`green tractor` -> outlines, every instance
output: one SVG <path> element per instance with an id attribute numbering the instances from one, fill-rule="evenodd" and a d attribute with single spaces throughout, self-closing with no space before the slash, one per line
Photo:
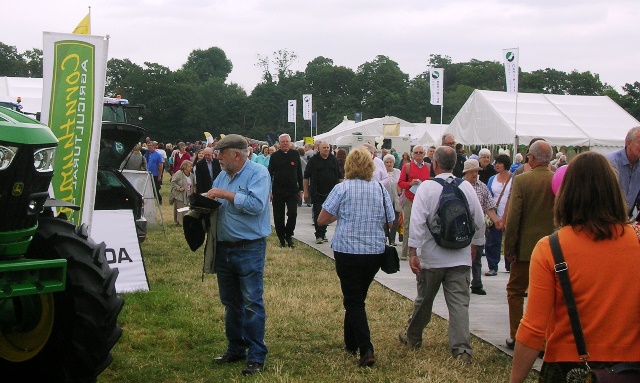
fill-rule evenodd
<path id="1" fill-rule="evenodd" d="M 110 268 L 105 257 L 105 244 L 95 244 L 88 236 L 86 226 L 75 226 L 63 217 L 54 217 L 52 206 L 61 204 L 49 198 L 48 190 L 52 177 L 57 139 L 47 126 L 18 112 L 0 107 L 0 371 L 1 381 L 40 382 L 92 382 L 112 361 L 111 350 L 120 337 L 123 330 L 117 325 L 117 318 L 125 302 L 116 294 L 115 283 L 118 272 Z"/>

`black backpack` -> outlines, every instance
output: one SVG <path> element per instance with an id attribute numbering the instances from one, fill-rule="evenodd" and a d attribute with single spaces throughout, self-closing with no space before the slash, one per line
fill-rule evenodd
<path id="1" fill-rule="evenodd" d="M 463 180 L 459 178 L 449 177 L 448 179 L 434 178 L 430 180 L 438 182 L 443 188 L 440 196 L 435 218 L 431 226 L 427 221 L 427 227 L 438 245 L 444 248 L 453 249 L 459 249 L 464 248 L 470 245 L 474 234 L 476 230 L 470 211 L 468 202 L 465 195 L 459 187 Z"/>

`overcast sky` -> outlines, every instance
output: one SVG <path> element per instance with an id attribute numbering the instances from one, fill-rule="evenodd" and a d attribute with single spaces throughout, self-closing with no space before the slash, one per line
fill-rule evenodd
<path id="1" fill-rule="evenodd" d="M 622 85 L 640 80 L 640 50 L 637 46 L 639 36 L 640 0 L 498 0 L 488 1 L 466 0 L 433 1 L 427 0 L 318 0 L 314 1 L 268 0 L 74 0 L 26 0 L 5 8 L 0 26 L 0 42 L 16 47 L 20 53 L 33 48 L 42 48 L 42 31 L 71 32 L 91 7 L 92 35 L 110 35 L 109 58 L 128 59 L 140 65 L 146 61 L 160 64 L 175 70 L 180 69 L 193 49 L 222 48 L 234 66 L 227 81 L 238 83 L 249 93 L 261 78 L 261 69 L 255 65 L 259 55 L 272 57 L 275 50 L 286 49 L 296 53 L 299 58 L 290 69 L 303 71 L 309 61 L 318 56 L 330 58 L 336 64 L 354 69 L 379 55 L 384 55 L 397 62 L 401 70 L 412 78 L 425 71 L 430 54 L 448 55 L 456 63 L 472 59 L 501 61 L 502 48 L 520 47 L 520 67 L 527 72 L 548 67 L 567 72 L 574 70 L 598 73 L 602 81 L 619 89 Z"/>

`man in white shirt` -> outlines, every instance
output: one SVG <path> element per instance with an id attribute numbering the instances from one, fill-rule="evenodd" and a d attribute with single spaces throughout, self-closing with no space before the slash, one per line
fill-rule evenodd
<path id="1" fill-rule="evenodd" d="M 449 311 L 449 344 L 452 355 L 464 364 L 470 363 L 472 350 L 470 343 L 469 316 L 468 308 L 470 299 L 469 285 L 472 256 L 472 245 L 459 249 L 448 249 L 438 245 L 427 227 L 427 222 L 433 223 L 443 187 L 435 181 L 426 181 L 421 183 L 414 198 L 410 220 L 409 245 L 409 262 L 412 272 L 417 275 L 417 286 L 418 294 L 415 300 L 413 313 L 406 329 L 399 333 L 400 341 L 413 347 L 420 347 L 422 340 L 422 332 L 430 320 L 434 298 L 442 284 Z M 480 203 L 473 187 L 469 182 L 464 181 L 458 186 L 468 201 L 471 216 L 476 227 L 476 231 L 471 244 L 482 245 L 484 228 L 484 215 Z M 456 163 L 457 155 L 452 147 L 442 146 L 435 151 L 433 165 L 437 178 L 445 180 L 453 176 L 452 171 Z M 419 247 L 420 253 L 416 253 Z"/>
<path id="2" fill-rule="evenodd" d="M 376 156 L 376 148 L 372 145 L 367 143 L 363 145 L 371 154 L 375 167 L 374 171 L 373 178 L 379 182 L 385 187 L 389 182 L 388 178 L 388 174 L 385 167 L 384 163 L 381 159 Z"/>

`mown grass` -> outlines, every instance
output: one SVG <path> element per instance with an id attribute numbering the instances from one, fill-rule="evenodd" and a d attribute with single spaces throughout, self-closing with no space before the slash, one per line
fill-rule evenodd
<path id="1" fill-rule="evenodd" d="M 162 207 L 167 226 L 166 235 L 159 229 L 150 230 L 148 238 L 142 247 L 151 291 L 122 294 L 126 302 L 118 321 L 125 332 L 113 351 L 114 361 L 97 380 L 101 383 L 197 382 L 508 382 L 511 358 L 478 338 L 473 337 L 474 358 L 471 366 L 461 367 L 449 354 L 446 321 L 435 316 L 425 331 L 423 347 L 416 351 L 398 343 L 397 333 L 403 327 L 412 308 L 412 302 L 374 282 L 367 297 L 367 310 L 377 361 L 373 368 L 357 368 L 357 359 L 342 352 L 343 311 L 339 283 L 332 260 L 301 242 L 294 250 L 278 248 L 272 234 L 268 241 L 265 274 L 265 299 L 267 314 L 266 342 L 269 349 L 266 372 L 246 378 L 240 374 L 242 363 L 225 366 L 214 365 L 210 359 L 225 352 L 224 309 L 219 300 L 215 275 L 206 275 L 202 282 L 202 252 L 190 252 L 184 240 L 182 228 L 172 225 L 172 211 L 166 203 Z M 537 373 L 531 371 L 528 382 L 537 381 Z"/>

